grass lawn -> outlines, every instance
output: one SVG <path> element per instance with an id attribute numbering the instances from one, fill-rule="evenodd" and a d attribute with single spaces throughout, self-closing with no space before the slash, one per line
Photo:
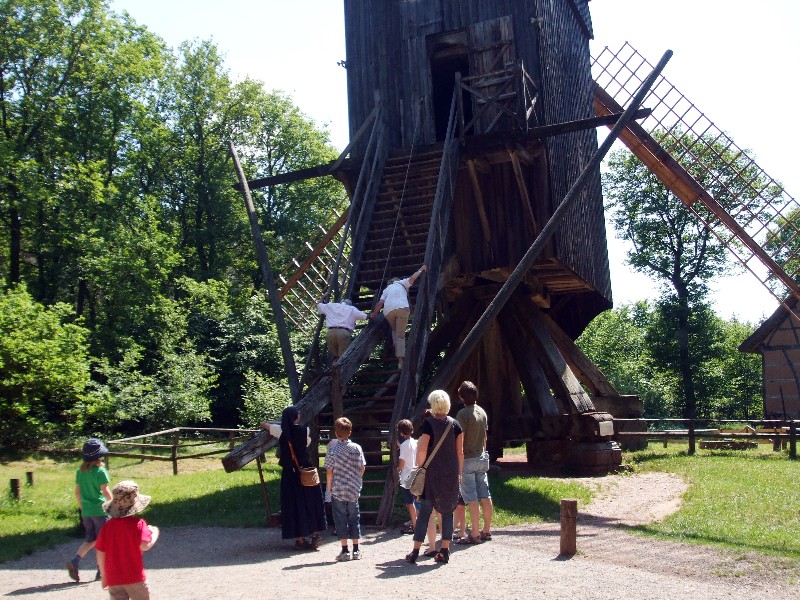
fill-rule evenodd
<path id="1" fill-rule="evenodd" d="M 625 461 L 632 464 L 636 473 L 653 471 L 674 473 L 683 477 L 691 484 L 680 510 L 659 523 L 637 528 L 642 533 L 676 541 L 719 545 L 733 549 L 800 558 L 800 461 L 788 460 L 786 453 L 767 451 L 766 446 L 750 451 L 715 451 L 699 450 L 695 456 L 687 456 L 685 446 L 671 445 L 666 449 L 652 444 L 649 450 L 626 454 Z"/>
<path id="2" fill-rule="evenodd" d="M 137 481 L 142 492 L 154 498 L 146 513 L 147 522 L 163 527 L 190 526 L 256 527 L 266 525 L 266 514 L 257 468 L 254 462 L 234 473 L 225 473 L 218 457 L 180 461 L 178 476 L 172 475 L 172 463 L 113 458 L 110 463 L 111 484 L 128 478 Z M 26 470 L 34 472 L 34 486 L 23 486 L 20 502 L 12 501 L 8 493 L 0 495 L 0 563 L 73 539 L 78 546 L 80 533 L 74 490 L 74 477 L 79 461 L 40 456 L 0 460 L 0 482 L 18 478 L 24 483 Z M 490 483 L 495 505 L 494 523 L 499 527 L 516 523 L 559 520 L 560 498 L 573 497 L 587 503 L 591 495 L 585 487 L 572 483 L 501 474 L 490 476 Z M 264 467 L 271 510 L 279 510 L 279 488 L 280 470 L 274 455 L 270 455 Z M 395 513 L 398 524 L 407 518 L 405 509 L 398 503 Z"/>
<path id="3" fill-rule="evenodd" d="M 695 457 L 686 456 L 685 446 L 673 445 L 666 449 L 652 445 L 649 450 L 627 454 L 624 459 L 638 472 L 658 471 L 676 473 L 691 483 L 680 511 L 658 524 L 635 528 L 639 533 L 677 541 L 721 545 L 738 550 L 780 555 L 794 560 L 800 558 L 800 461 L 788 461 L 786 454 L 765 451 L 717 452 L 699 451 Z M 147 521 L 162 527 L 187 526 L 265 527 L 266 513 L 255 463 L 228 475 L 216 457 L 180 461 L 180 475 L 173 476 L 171 463 L 111 458 L 110 472 L 112 483 L 127 479 L 137 480 L 143 493 L 154 497 L 146 512 Z M 74 495 L 74 474 L 79 461 L 41 455 L 0 460 L 0 480 L 21 479 L 24 485 L 26 471 L 34 472 L 34 486 L 23 486 L 21 501 L 15 502 L 8 493 L 0 494 L 0 563 L 71 539 L 80 544 L 78 518 Z M 524 476 L 508 471 L 489 475 L 495 508 L 494 523 L 497 527 L 529 522 L 558 521 L 561 498 L 577 498 L 582 506 L 591 500 L 591 491 L 576 483 Z M 279 468 L 273 455 L 268 457 L 264 470 L 272 511 L 279 510 Z M 394 514 L 398 523 L 406 518 L 405 509 L 398 504 Z"/>

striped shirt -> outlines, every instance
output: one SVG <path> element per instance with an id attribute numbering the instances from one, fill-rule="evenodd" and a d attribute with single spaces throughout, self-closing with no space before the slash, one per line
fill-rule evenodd
<path id="1" fill-rule="evenodd" d="M 329 478 L 333 469 L 333 478 L 331 488 L 331 496 L 339 501 L 354 502 L 358 501 L 362 487 L 362 470 L 366 463 L 361 446 L 348 440 L 340 440 L 326 456 L 325 469 L 329 471 Z"/>

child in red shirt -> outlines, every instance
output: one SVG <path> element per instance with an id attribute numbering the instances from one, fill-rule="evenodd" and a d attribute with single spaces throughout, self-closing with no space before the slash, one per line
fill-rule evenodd
<path id="1" fill-rule="evenodd" d="M 136 516 L 149 504 L 151 497 L 139 493 L 138 485 L 132 481 L 122 481 L 111 488 L 112 500 L 102 505 L 110 518 L 100 531 L 95 547 L 103 588 L 108 590 L 112 600 L 149 600 L 150 596 L 146 581 L 142 553 L 150 549 L 157 541 L 159 534 L 158 527 L 148 525 L 141 517 Z"/>

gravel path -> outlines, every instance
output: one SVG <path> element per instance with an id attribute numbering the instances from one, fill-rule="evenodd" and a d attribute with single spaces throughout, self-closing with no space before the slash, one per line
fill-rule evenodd
<path id="1" fill-rule="evenodd" d="M 287 589 L 305 599 L 362 597 L 393 599 L 412 597 L 509 599 L 514 598 L 647 599 L 800 598 L 800 577 L 797 562 L 647 539 L 627 533 L 615 525 L 643 523 L 658 519 L 677 509 L 686 485 L 678 478 L 664 474 L 619 475 L 579 480 L 598 489 L 595 502 L 579 509 L 577 556 L 567 559 L 559 556 L 559 524 L 533 524 L 497 530 L 492 541 L 476 546 L 455 546 L 449 565 L 439 565 L 424 557 L 414 566 L 402 560 L 411 547 L 411 538 L 392 531 L 366 529 L 362 560 L 337 564 L 333 559 L 339 548 L 336 540 L 328 536 L 318 552 L 296 553 L 276 529 L 182 528 L 162 529 L 161 539 L 145 558 L 152 598 L 198 598 L 243 599 L 285 596 Z M 63 565 L 76 544 L 72 542 L 0 566 L 0 596 L 57 599 L 107 598 L 97 582 L 75 584 L 69 580 Z M 94 573 L 93 559 L 87 559 L 80 575 L 90 580 Z"/>

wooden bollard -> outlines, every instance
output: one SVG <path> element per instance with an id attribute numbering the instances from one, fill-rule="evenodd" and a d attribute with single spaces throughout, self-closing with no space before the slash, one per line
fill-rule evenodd
<path id="1" fill-rule="evenodd" d="M 26 485 L 29 486 L 33 486 L 34 482 L 34 474 L 32 471 L 28 471 L 27 473 L 26 471 Z"/>
<path id="2" fill-rule="evenodd" d="M 10 492 L 13 499 L 18 501 L 21 497 L 20 488 L 20 479 L 10 479 Z"/>
<path id="3" fill-rule="evenodd" d="M 561 510 L 560 515 L 560 554 L 564 556 L 573 556 L 576 552 L 576 541 L 577 499 L 562 499 L 560 505 Z"/>

